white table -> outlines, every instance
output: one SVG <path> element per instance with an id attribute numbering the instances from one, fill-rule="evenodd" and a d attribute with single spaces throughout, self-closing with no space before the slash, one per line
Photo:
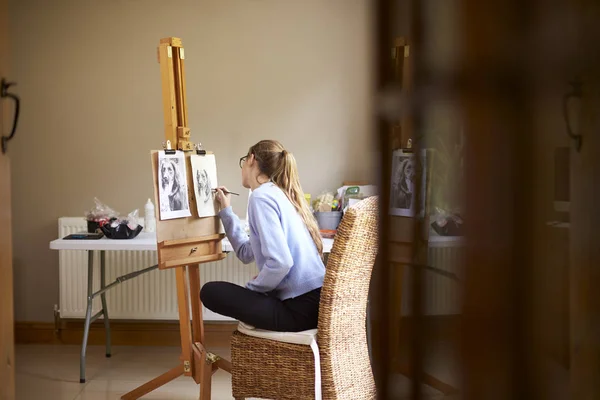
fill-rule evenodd
<path id="1" fill-rule="evenodd" d="M 91 240 L 72 240 L 56 239 L 50 243 L 50 249 L 57 250 L 69 250 L 114 251 L 157 251 L 157 245 L 156 234 L 142 231 L 138 236 L 132 239 L 124 240 L 115 240 L 106 238 Z M 330 253 L 333 245 L 333 239 L 323 238 L 323 253 Z M 222 252 L 232 252 L 233 248 L 226 236 L 222 241 Z"/>
<path id="2" fill-rule="evenodd" d="M 83 250 L 88 251 L 88 260 L 87 305 L 82 346 L 80 356 L 80 382 L 85 384 L 85 359 L 90 325 L 101 316 L 104 316 L 106 339 L 106 357 L 111 357 L 111 342 L 110 325 L 105 294 L 111 288 L 123 282 L 158 268 L 156 265 L 118 277 L 115 281 L 107 285 L 105 281 L 105 251 L 157 251 L 157 241 L 156 234 L 142 231 L 136 238 L 124 240 L 117 240 L 105 238 L 92 240 L 65 240 L 61 238 L 50 242 L 50 249 L 57 250 Z M 99 291 L 93 293 L 93 285 L 94 251 L 100 251 L 101 287 Z M 92 316 L 92 301 L 97 295 L 101 297 L 102 309 Z M 222 241 L 222 252 L 231 252 L 234 248 L 225 237 Z M 324 239 L 323 240 L 324 253 L 329 253 L 333 245 L 333 239 Z"/>

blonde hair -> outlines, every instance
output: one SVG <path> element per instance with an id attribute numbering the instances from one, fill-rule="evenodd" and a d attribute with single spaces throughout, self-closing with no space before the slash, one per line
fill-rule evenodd
<path id="1" fill-rule="evenodd" d="M 296 161 L 293 155 L 284 148 L 278 141 L 272 140 L 264 140 L 257 143 L 249 149 L 248 155 L 253 154 L 258 164 L 259 170 L 271 179 L 285 194 L 294 206 L 307 228 L 317 248 L 319 254 L 322 258 L 323 252 L 323 245 L 322 240 L 316 220 L 305 198 L 304 193 L 300 184 Z"/>

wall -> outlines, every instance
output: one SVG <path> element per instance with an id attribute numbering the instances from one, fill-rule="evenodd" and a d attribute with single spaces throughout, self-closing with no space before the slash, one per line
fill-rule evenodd
<path id="1" fill-rule="evenodd" d="M 250 145 L 263 138 L 277 138 L 296 155 L 303 187 L 308 194 L 338 187 L 343 179 L 371 179 L 376 156 L 375 143 L 371 138 L 370 4 L 364 0 L 306 1 L 247 0 L 175 1 L 13 0 L 11 4 L 11 42 L 14 79 L 23 102 L 18 136 L 11 144 L 13 167 L 15 304 L 17 321 L 51 321 L 53 305 L 58 302 L 58 254 L 48 249 L 48 243 L 57 237 L 57 217 L 82 215 L 92 206 L 95 195 L 122 213 L 142 207 L 152 191 L 149 151 L 158 148 L 164 137 L 160 73 L 155 51 L 161 37 L 181 36 L 186 52 L 186 88 L 192 140 L 200 141 L 217 155 L 219 182 L 234 191 L 242 190 L 238 162 Z M 240 216 L 245 215 L 246 196 L 242 196 L 232 204 Z"/>

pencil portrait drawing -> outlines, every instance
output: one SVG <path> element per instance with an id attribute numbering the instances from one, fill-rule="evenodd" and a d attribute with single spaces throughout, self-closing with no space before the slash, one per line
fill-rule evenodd
<path id="1" fill-rule="evenodd" d="M 188 199 L 186 170 L 184 153 L 178 152 L 173 155 L 168 155 L 163 152 L 159 152 L 158 175 L 158 179 L 160 207 L 160 220 L 186 217 L 191 216 Z"/>
<path id="2" fill-rule="evenodd" d="M 400 150 L 398 150 L 393 153 L 391 182 L 390 205 L 390 214 L 395 215 L 411 217 L 415 215 L 416 191 L 416 181 L 420 175 L 424 178 L 424 168 L 417 166 L 416 156 L 412 153 L 405 153 Z M 424 163 L 425 152 L 424 151 L 421 160 Z M 423 185 L 423 192 L 425 188 Z"/>
<path id="3" fill-rule="evenodd" d="M 214 154 L 208 154 L 204 155 L 194 155 L 190 156 L 193 178 L 194 176 L 194 189 L 196 200 L 197 211 L 199 217 L 207 217 L 217 215 L 218 207 L 213 190 L 218 187 L 216 161 Z"/>

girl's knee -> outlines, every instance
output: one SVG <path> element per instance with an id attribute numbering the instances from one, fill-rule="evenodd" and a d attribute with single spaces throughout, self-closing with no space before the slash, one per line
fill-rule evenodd
<path id="1" fill-rule="evenodd" d="M 200 298 L 202 302 L 205 306 L 209 307 L 209 305 L 213 303 L 213 301 L 218 294 L 219 290 L 219 282 L 206 282 L 203 286 L 200 292 Z"/>

